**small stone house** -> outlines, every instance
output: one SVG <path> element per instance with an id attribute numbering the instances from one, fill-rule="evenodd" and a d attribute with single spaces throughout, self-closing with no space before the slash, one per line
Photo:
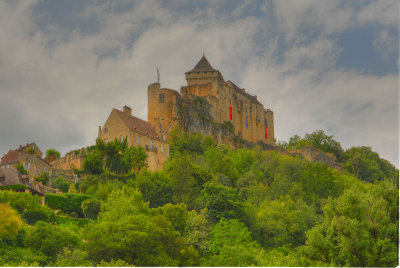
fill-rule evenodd
<path id="1" fill-rule="evenodd" d="M 161 137 L 150 123 L 131 115 L 133 110 L 128 106 L 124 106 L 122 111 L 115 109 L 112 110 L 106 122 L 103 127 L 99 127 L 98 137 L 106 143 L 118 139 L 120 142 L 127 138 L 127 146 L 139 146 L 144 147 L 148 155 L 148 163 L 149 169 L 153 171 L 162 169 L 162 165 L 169 155 L 169 143 Z"/>
<path id="2" fill-rule="evenodd" d="M 42 158 L 42 153 L 38 147 L 35 143 L 31 143 L 24 146 L 20 145 L 18 149 L 14 150 L 10 150 L 6 155 L 1 158 L 0 164 L 0 168 L 8 168 L 13 167 L 16 163 L 21 163 L 27 171 L 29 176 L 34 177 L 39 176 L 45 172 L 51 176 L 52 171 L 52 167 L 50 163 L 43 159 Z"/>

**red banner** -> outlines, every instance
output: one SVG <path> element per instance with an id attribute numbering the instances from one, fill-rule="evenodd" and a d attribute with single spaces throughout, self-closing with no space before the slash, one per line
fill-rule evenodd
<path id="1" fill-rule="evenodd" d="M 267 139 L 268 136 L 267 131 L 267 126 L 265 126 L 265 138 Z"/>
<path id="2" fill-rule="evenodd" d="M 230 120 L 232 120 L 232 107 L 229 107 L 230 113 Z"/>

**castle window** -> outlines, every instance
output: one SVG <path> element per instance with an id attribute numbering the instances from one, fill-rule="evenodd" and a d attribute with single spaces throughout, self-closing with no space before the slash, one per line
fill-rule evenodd
<path id="1" fill-rule="evenodd" d="M 137 136 L 137 144 L 140 144 L 140 136 Z"/>
<path id="2" fill-rule="evenodd" d="M 161 152 L 164 152 L 164 147 L 162 143 L 161 146 Z"/>
<path id="3" fill-rule="evenodd" d="M 164 93 L 160 93 L 159 96 L 159 103 L 164 103 L 165 101 L 165 94 Z"/>
<path id="4" fill-rule="evenodd" d="M 106 139 L 105 138 L 104 143 L 107 143 L 108 141 L 108 139 Z"/>
<path id="5" fill-rule="evenodd" d="M 120 142 L 123 142 L 124 140 L 124 136 L 122 134 L 120 137 Z"/>
<path id="6" fill-rule="evenodd" d="M 153 149 L 153 141 L 151 139 L 150 144 L 150 149 Z"/>

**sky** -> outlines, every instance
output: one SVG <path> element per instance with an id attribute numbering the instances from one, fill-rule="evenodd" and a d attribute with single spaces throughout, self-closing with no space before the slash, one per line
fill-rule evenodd
<path id="1" fill-rule="evenodd" d="M 94 144 L 98 133 L 98 127 L 104 124 L 113 107 L 121 110 L 124 105 L 130 106 L 137 117 L 147 120 L 147 86 L 157 80 L 157 68 L 160 70 L 160 86 L 177 90 L 186 84 L 184 73 L 194 67 L 204 53 L 212 66 L 221 71 L 225 80 L 230 80 L 260 100 L 264 106 L 274 112 L 275 138 L 282 142 L 295 134 L 302 135 L 321 129 L 339 141 L 345 150 L 353 146 L 368 146 L 399 168 L 399 5 L 397 0 L 366 1 L 314 0 L 246 1 L 226 0 L 217 1 L 155 0 L 137 1 L 54 1 L 2 0 L 0 4 L 0 157 L 21 144 L 36 142 L 43 152 L 53 147 L 63 153 Z"/>

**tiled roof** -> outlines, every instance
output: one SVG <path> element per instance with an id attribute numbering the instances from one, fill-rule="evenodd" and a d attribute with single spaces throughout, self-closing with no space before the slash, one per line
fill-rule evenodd
<path id="1" fill-rule="evenodd" d="M 156 139 L 161 141 L 160 137 L 159 136 L 153 127 L 149 122 L 145 121 L 134 116 L 130 116 L 121 111 L 114 109 L 129 129 L 137 133 L 142 134 L 151 138 Z"/>
<path id="2" fill-rule="evenodd" d="M 18 158 L 18 152 L 13 150 L 9 150 L 9 151 L 5 156 L 1 158 L 0 165 L 2 165 L 8 163 L 12 163 L 17 162 Z"/>
<path id="3" fill-rule="evenodd" d="M 193 69 L 185 73 L 200 72 L 218 72 L 218 70 L 214 69 L 210 64 L 204 55 L 203 56 Z"/>

